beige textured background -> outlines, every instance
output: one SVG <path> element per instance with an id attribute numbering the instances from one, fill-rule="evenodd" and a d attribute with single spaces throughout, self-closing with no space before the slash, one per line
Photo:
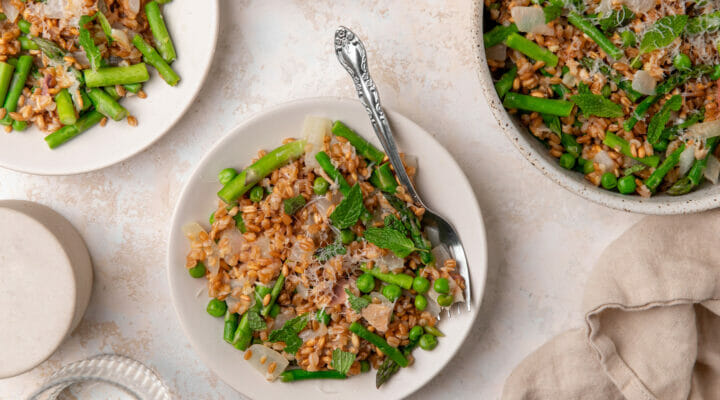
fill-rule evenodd
<path id="1" fill-rule="evenodd" d="M 335 61 L 331 40 L 336 25 L 345 24 L 362 37 L 370 53 L 371 69 L 386 105 L 404 114 L 435 135 L 460 162 L 473 185 L 484 213 L 489 240 L 489 278 L 482 310 L 465 350 L 433 381 L 413 398 L 499 398 L 504 378 L 525 355 L 557 333 L 580 323 L 579 301 L 588 272 L 604 246 L 641 217 L 590 204 L 553 184 L 520 156 L 502 134 L 487 107 L 478 83 L 471 31 L 472 0 L 244 0 L 221 0 L 220 39 L 211 74 L 195 105 L 170 133 L 147 151 L 123 163 L 91 174 L 56 178 L 36 177 L 0 170 L 0 198 L 28 199 L 49 205 L 71 219 L 87 241 L 95 264 L 95 289 L 84 321 L 51 359 L 27 374 L 0 381 L 0 399 L 21 399 L 55 369 L 68 362 L 103 352 L 119 352 L 147 363 L 162 375 L 179 399 L 233 399 L 239 396 L 200 363 L 180 330 L 169 299 L 165 267 L 165 243 L 170 215 L 187 173 L 211 145 L 242 120 L 268 106 L 299 98 L 321 96 L 355 96 L 348 77 Z"/>

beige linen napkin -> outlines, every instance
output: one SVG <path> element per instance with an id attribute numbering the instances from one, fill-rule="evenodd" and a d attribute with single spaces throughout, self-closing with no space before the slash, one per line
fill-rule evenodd
<path id="1" fill-rule="evenodd" d="M 524 360 L 506 380 L 502 400 L 563 399 L 604 400 L 625 399 L 631 400 L 720 399 L 720 211 L 687 216 L 645 218 L 627 231 L 604 251 L 589 278 L 583 303 L 585 328 L 569 331 L 554 338 Z"/>

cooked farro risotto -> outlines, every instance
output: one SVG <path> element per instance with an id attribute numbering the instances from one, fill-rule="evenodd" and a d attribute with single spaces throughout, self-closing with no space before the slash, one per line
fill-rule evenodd
<path id="1" fill-rule="evenodd" d="M 156 68 L 161 77 L 171 86 L 176 86 L 180 79 L 170 65 L 176 58 L 176 52 L 163 18 L 161 5 L 172 0 L 0 0 L 0 123 L 7 133 L 23 131 L 33 124 L 42 131 L 48 133 L 45 140 L 50 148 L 54 149 L 98 124 L 105 126 L 109 119 L 116 121 L 126 119 L 129 126 L 137 126 L 138 122 L 120 102 L 122 98 L 132 96 L 147 97 L 141 86 L 150 78 L 146 63 Z"/>
<path id="2" fill-rule="evenodd" d="M 463 299 L 464 283 L 446 246 L 437 243 L 437 232 L 422 226 L 424 209 L 415 205 L 403 186 L 399 185 L 386 155 L 341 122 L 317 117 L 306 117 L 300 140 L 288 139 L 272 152 L 261 151 L 251 165 L 240 172 L 230 168 L 220 171 L 219 203 L 209 218 L 209 230 L 194 221 L 183 228 L 190 242 L 186 266 L 192 278 L 206 278 L 209 297 L 207 311 L 212 317 L 224 317 L 223 340 L 244 353 L 244 358 L 268 380 L 279 378 L 284 382 L 312 379 L 342 379 L 377 369 L 376 384 L 378 388 L 402 368 L 413 364 L 413 349 L 433 350 L 443 335 L 437 326 L 442 311 Z M 410 156 L 403 156 L 411 177 L 418 169 Z"/>
<path id="3" fill-rule="evenodd" d="M 544 143 L 552 156 L 557 158 L 561 167 L 578 171 L 592 184 L 627 195 L 635 194 L 646 197 L 662 192 L 672 195 L 683 195 L 695 189 L 706 179 L 716 184 L 720 173 L 718 142 L 720 138 L 719 88 L 717 81 L 720 77 L 720 1 L 608 0 L 485 0 L 487 27 L 484 38 L 489 67 L 496 80 L 496 90 L 508 112 L 516 115 L 535 137 Z"/>

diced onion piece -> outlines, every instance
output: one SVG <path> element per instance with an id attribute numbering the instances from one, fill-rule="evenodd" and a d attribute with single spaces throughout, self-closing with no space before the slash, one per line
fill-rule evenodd
<path id="1" fill-rule="evenodd" d="M 444 265 L 445 261 L 452 258 L 448 249 L 446 245 L 441 243 L 441 244 L 433 248 L 431 251 L 435 259 L 435 263 L 438 268 Z"/>
<path id="2" fill-rule="evenodd" d="M 437 227 L 435 226 L 426 226 L 424 230 L 425 235 L 433 246 L 440 244 L 439 231 Z"/>
<path id="3" fill-rule="evenodd" d="M 114 40 L 118 43 L 120 44 L 120 46 L 127 50 L 133 49 L 132 48 L 132 46 L 128 37 L 128 36 L 124 30 L 118 29 L 113 28 L 112 30 L 111 28 L 111 35 Z"/>
<path id="4" fill-rule="evenodd" d="M 633 77 L 632 86 L 633 89 L 645 95 L 654 95 L 657 82 L 647 71 L 643 70 L 638 70 Z"/>
<path id="5" fill-rule="evenodd" d="M 305 149 L 305 165 L 310 168 L 320 168 L 320 167 L 315 157 L 318 152 L 322 151 L 325 137 L 331 135 L 332 125 L 332 121 L 326 118 L 311 116 L 306 116 L 303 124 L 302 135 L 303 139 L 307 142 Z"/>
<path id="6" fill-rule="evenodd" d="M 182 227 L 182 231 L 187 238 L 191 240 L 195 240 L 201 232 L 206 232 L 199 223 L 195 222 L 191 222 L 186 224 Z"/>
<path id="7" fill-rule="evenodd" d="M 505 61 L 507 58 L 507 47 L 504 43 L 500 43 L 487 49 L 486 54 L 488 59 L 499 61 Z"/>
<path id="8" fill-rule="evenodd" d="M 550 35 L 554 34 L 554 30 L 547 25 L 545 21 L 545 14 L 542 8 L 538 7 L 529 7 L 517 6 L 512 8 L 511 9 L 511 15 L 520 32 L 527 32 L 546 35 Z"/>
<path id="9" fill-rule="evenodd" d="M 695 160 L 695 146 L 687 146 L 680 156 L 679 161 L 679 174 L 682 176 L 689 171 L 692 165 Z"/>
<path id="10" fill-rule="evenodd" d="M 437 299 L 440 294 L 438 293 L 432 288 L 427 292 L 425 296 L 427 301 L 427 305 L 425 310 L 433 316 L 437 318 L 442 310 L 442 309 L 437 302 Z"/>
<path id="11" fill-rule="evenodd" d="M 135 14 L 137 14 L 140 10 L 140 0 L 127 0 L 127 6 L 129 10 Z"/>
<path id="12" fill-rule="evenodd" d="M 450 292 L 453 296 L 453 304 L 465 302 L 463 289 L 458 286 L 454 279 L 448 279 Z"/>
<path id="13" fill-rule="evenodd" d="M 15 23 L 19 14 L 19 10 L 14 6 L 10 0 L 2 0 L 2 6 L 3 12 L 7 18 L 8 22 Z"/>
<path id="14" fill-rule="evenodd" d="M 610 0 L 601 0 L 597 7 L 595 8 L 595 12 L 599 14 L 599 17 L 603 17 L 606 16 L 606 13 L 612 12 L 612 1 Z"/>
<path id="15" fill-rule="evenodd" d="M 612 171 L 616 166 L 615 162 L 609 155 L 606 151 L 602 150 L 597 152 L 593 158 L 592 161 L 599 164 L 600 167 L 603 173 L 604 172 Z"/>
<path id="16" fill-rule="evenodd" d="M 251 353 L 251 357 L 247 361 L 269 381 L 273 381 L 286 369 L 290 362 L 280 353 L 260 344 L 254 344 L 246 351 Z M 277 364 L 272 372 L 268 372 L 271 362 Z"/>
<path id="17" fill-rule="evenodd" d="M 404 268 L 404 260 L 394 255 L 394 254 L 390 252 L 380 258 L 375 260 L 376 265 L 382 267 L 386 266 L 390 272 L 397 273 L 401 272 Z"/>
<path id="18" fill-rule="evenodd" d="M 706 139 L 711 137 L 720 136 L 720 119 L 712 121 L 700 123 L 698 123 L 690 126 L 685 132 L 685 134 L 694 138 L 699 139 Z"/>
<path id="19" fill-rule="evenodd" d="M 296 316 L 294 312 L 294 311 L 287 309 L 288 310 L 283 310 L 281 313 L 277 315 L 272 326 L 273 329 L 279 329 L 288 321 Z"/>
<path id="20" fill-rule="evenodd" d="M 306 329 L 299 334 L 298 336 L 305 342 L 318 337 L 327 335 L 328 330 L 326 324 L 320 324 L 317 330 L 310 329 Z"/>
<path id="21" fill-rule="evenodd" d="M 404 157 L 405 166 L 409 168 L 413 168 L 418 169 L 418 157 L 415 155 L 409 154 L 405 154 Z"/>
<path id="22" fill-rule="evenodd" d="M 576 86 L 578 82 L 578 78 L 573 74 L 569 72 L 563 76 L 562 81 L 563 84 L 568 87 L 571 88 Z"/>
<path id="23" fill-rule="evenodd" d="M 706 179 L 710 180 L 714 184 L 718 183 L 718 178 L 720 175 L 720 162 L 714 155 L 710 154 L 708 158 L 708 161 L 703 173 Z"/>
<path id="24" fill-rule="evenodd" d="M 624 0 L 625 5 L 632 11 L 636 14 L 643 14 L 655 6 L 656 2 L 655 0 Z"/>

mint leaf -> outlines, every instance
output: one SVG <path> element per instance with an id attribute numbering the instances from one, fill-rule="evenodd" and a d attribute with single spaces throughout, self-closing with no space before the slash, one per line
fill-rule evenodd
<path id="1" fill-rule="evenodd" d="M 347 251 L 344 245 L 339 241 L 324 247 L 317 249 L 314 254 L 315 259 L 321 262 L 325 262 L 338 255 L 346 255 Z"/>
<path id="2" fill-rule="evenodd" d="M 670 15 L 659 19 L 647 30 L 643 37 L 639 47 L 640 53 L 643 54 L 665 47 L 672 43 L 683 31 L 688 21 L 688 15 Z"/>
<path id="3" fill-rule="evenodd" d="M 349 304 L 353 310 L 359 313 L 366 307 L 370 304 L 370 301 L 362 297 L 355 296 L 350 290 L 346 288 L 345 291 L 347 295 Z"/>
<path id="4" fill-rule="evenodd" d="M 594 115 L 596 116 L 608 118 L 619 117 L 623 116 L 623 110 L 621 106 L 602 96 L 589 93 L 582 93 L 570 97 L 570 100 L 576 104 L 586 116 Z"/>
<path id="5" fill-rule="evenodd" d="M 330 219 L 333 225 L 339 229 L 345 229 L 354 226 L 363 211 L 363 200 L 362 193 L 358 184 L 355 184 L 348 192 L 341 202 L 337 206 L 330 216 Z"/>
<path id="6" fill-rule="evenodd" d="M 545 7 L 544 6 L 543 10 L 545 18 L 545 22 L 548 23 L 556 19 L 561 15 L 563 11 L 563 7 L 558 5 L 549 5 Z"/>
<path id="7" fill-rule="evenodd" d="M 331 364 L 332 368 L 339 372 L 343 374 L 347 374 L 355 360 L 356 356 L 354 353 L 346 352 L 336 348 L 333 350 Z"/>
<path id="8" fill-rule="evenodd" d="M 290 354 L 296 353 L 302 345 L 303 341 L 298 335 L 305 327 L 308 321 L 308 314 L 305 313 L 286 322 L 281 329 L 271 331 L 268 337 L 268 341 L 273 342 L 284 342 L 286 345 L 284 351 Z"/>
<path id="9" fill-rule="evenodd" d="M 635 14 L 627 7 L 624 4 L 621 9 L 617 10 L 613 10 L 604 17 L 600 18 L 598 22 L 600 25 L 602 30 L 607 33 L 612 31 L 619 27 L 625 26 L 626 25 L 635 18 Z"/>
<path id="10" fill-rule="evenodd" d="M 249 328 L 254 331 L 262 330 L 267 329 L 266 321 L 262 318 L 258 312 L 253 310 L 248 310 L 248 318 Z"/>
<path id="11" fill-rule="evenodd" d="M 546 114 L 540 114 L 546 126 L 554 133 L 561 137 L 562 133 L 562 125 L 560 120 L 558 116 L 554 115 Z"/>
<path id="12" fill-rule="evenodd" d="M 408 230 L 402 222 L 394 215 L 390 214 L 384 218 L 384 225 L 389 228 L 393 229 L 401 233 L 406 236 L 409 234 Z"/>
<path id="13" fill-rule="evenodd" d="M 388 227 L 380 228 L 370 227 L 364 232 L 363 236 L 368 242 L 372 243 L 381 248 L 387 249 L 393 252 L 398 258 L 405 258 L 417 249 L 414 245 L 413 241 L 406 237 L 403 233 Z"/>
<path id="14" fill-rule="evenodd" d="M 662 139 L 662 134 L 665 127 L 671 116 L 671 111 L 678 111 L 682 105 L 682 95 L 674 95 L 664 103 L 659 111 L 651 118 L 647 131 L 647 139 L 650 144 L 655 144 Z"/>
<path id="15" fill-rule="evenodd" d="M 306 199 L 301 195 L 299 195 L 294 197 L 283 200 L 285 214 L 290 215 L 294 214 L 301 209 L 306 205 Z"/>
<path id="16" fill-rule="evenodd" d="M 706 14 L 703 14 L 693 18 L 690 18 L 685 28 L 685 33 L 691 35 L 703 33 L 711 33 L 717 31 L 720 27 L 720 11 L 717 11 Z"/>

